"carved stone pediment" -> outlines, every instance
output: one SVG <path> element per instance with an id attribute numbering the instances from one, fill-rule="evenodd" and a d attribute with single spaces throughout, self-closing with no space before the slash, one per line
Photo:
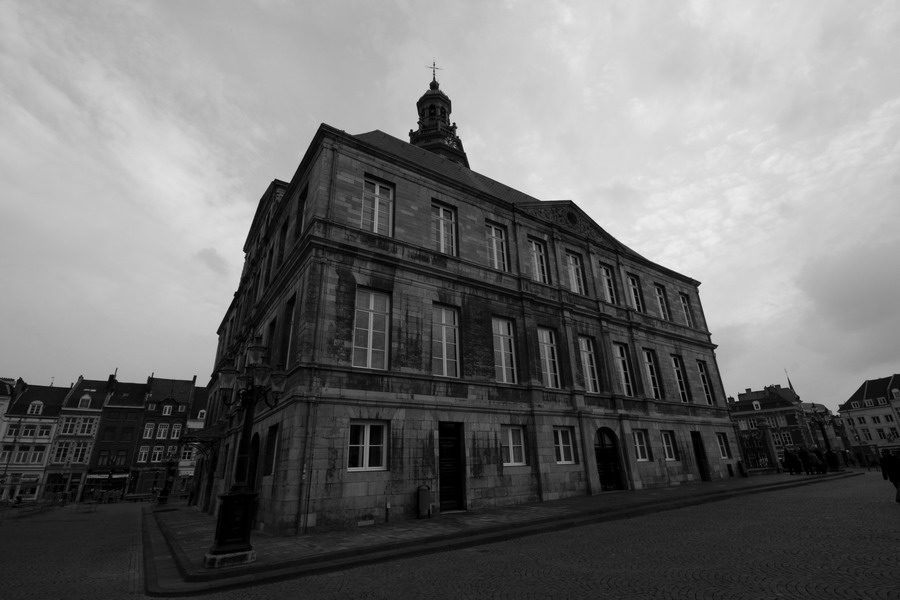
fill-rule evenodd
<path id="1" fill-rule="evenodd" d="M 540 219 L 556 224 L 562 229 L 583 237 L 599 245 L 612 249 L 624 249 L 623 245 L 610 235 L 598 225 L 571 201 L 553 201 L 549 202 L 522 204 L 518 205 L 523 211 Z"/>

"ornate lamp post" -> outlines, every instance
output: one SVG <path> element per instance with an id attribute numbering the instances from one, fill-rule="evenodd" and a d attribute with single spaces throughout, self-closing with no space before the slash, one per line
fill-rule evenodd
<path id="1" fill-rule="evenodd" d="M 243 412 L 243 423 L 238 446 L 234 479 L 229 492 L 220 495 L 220 504 L 214 542 L 203 563 L 208 567 L 217 567 L 255 561 L 256 553 L 252 549 L 250 538 L 257 496 L 249 481 L 249 450 L 256 405 L 261 400 L 271 407 L 276 405 L 285 385 L 286 373 L 280 370 L 275 371 L 264 361 L 266 348 L 259 344 L 259 337 L 256 343 L 247 350 L 247 364 L 243 373 L 233 368 L 222 368 L 218 373 L 220 389 L 224 392 L 223 401 L 228 405 L 238 405 Z M 236 386 L 238 391 L 231 395 Z"/>

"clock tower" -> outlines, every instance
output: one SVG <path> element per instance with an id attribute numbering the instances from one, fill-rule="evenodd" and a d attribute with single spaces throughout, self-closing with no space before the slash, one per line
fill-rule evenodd
<path id="1" fill-rule="evenodd" d="M 411 144 L 428 150 L 468 168 L 469 164 L 461 140 L 456 134 L 457 125 L 450 122 L 451 102 L 448 96 L 441 91 L 433 70 L 433 78 L 428 89 L 417 102 L 418 118 L 418 130 L 410 130 L 409 136 Z"/>

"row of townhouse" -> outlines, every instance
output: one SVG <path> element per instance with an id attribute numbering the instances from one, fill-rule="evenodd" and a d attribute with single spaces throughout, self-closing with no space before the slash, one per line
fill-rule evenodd
<path id="1" fill-rule="evenodd" d="M 7 387 L 0 403 L 0 500 L 26 500 L 120 498 L 128 494 L 145 495 L 162 488 L 167 474 L 173 477 L 172 489 L 176 492 L 188 491 L 196 459 L 196 446 L 184 443 L 188 432 L 202 429 L 206 413 L 206 389 L 195 387 L 195 380 L 162 379 L 151 375 L 145 384 L 121 382 L 112 374 L 106 381 L 80 378 L 68 388 L 28 384 L 20 379 Z"/>
<path id="2" fill-rule="evenodd" d="M 838 409 L 844 423 L 846 432 L 855 458 L 860 464 L 876 463 L 884 451 L 900 452 L 900 375 L 894 374 L 885 377 L 864 381 L 856 391 Z"/>

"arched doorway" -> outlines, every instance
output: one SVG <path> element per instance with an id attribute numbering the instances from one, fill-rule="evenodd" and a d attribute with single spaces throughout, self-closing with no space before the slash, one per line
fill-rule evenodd
<path id="1" fill-rule="evenodd" d="M 247 485 L 250 490 L 256 490 L 257 486 L 257 478 L 259 458 L 260 448 L 260 440 L 258 432 L 254 434 L 251 440 L 249 455 L 248 468 Z"/>
<path id="2" fill-rule="evenodd" d="M 607 491 L 623 489 L 622 478 L 617 439 L 614 433 L 611 429 L 604 427 L 597 430 L 595 441 L 595 452 L 601 491 Z"/>

